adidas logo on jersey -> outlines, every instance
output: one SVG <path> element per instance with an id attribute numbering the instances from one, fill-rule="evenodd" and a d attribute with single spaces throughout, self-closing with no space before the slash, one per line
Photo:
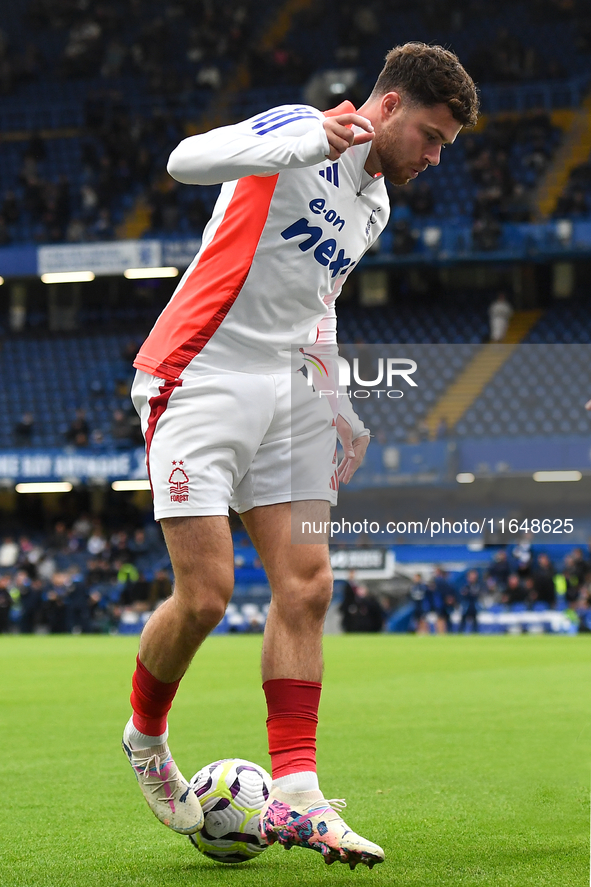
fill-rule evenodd
<path id="1" fill-rule="evenodd" d="M 334 162 L 329 166 L 319 171 L 319 175 L 338 188 L 339 186 L 339 177 L 338 162 Z"/>

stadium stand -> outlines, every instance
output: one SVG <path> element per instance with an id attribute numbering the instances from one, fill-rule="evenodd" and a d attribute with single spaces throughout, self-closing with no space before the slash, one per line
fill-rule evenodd
<path id="1" fill-rule="evenodd" d="M 230 120 L 257 112 L 266 106 L 302 100 L 302 85 L 316 69 L 318 57 L 337 71 L 348 65 L 356 71 L 356 92 L 361 99 L 394 34 L 399 41 L 421 34 L 452 47 L 471 61 L 480 84 L 500 82 L 516 97 L 520 88 L 550 76 L 568 78 L 550 102 L 560 107 L 580 99 L 586 73 L 588 23 L 582 10 L 562 14 L 550 3 L 538 3 L 534 12 L 524 3 L 509 11 L 504 3 L 491 7 L 485 26 L 474 9 L 391 11 L 372 3 L 361 13 L 346 5 L 316 4 L 279 29 L 268 29 L 277 43 L 255 40 L 274 18 L 274 4 L 223 3 L 214 17 L 206 4 L 166 6 L 163 10 L 146 3 L 112 3 L 81 13 L 66 3 L 51 6 L 33 1 L 3 16 L 0 46 L 3 63 L 0 158 L 2 199 L 0 243 L 106 240 L 125 233 L 126 218 L 134 235 L 200 234 L 217 192 L 194 194 L 192 189 L 179 189 L 162 174 L 168 154 L 185 132 L 186 124 L 210 119 L 216 102 L 224 104 L 224 86 L 231 87 Z M 427 172 L 421 182 L 395 195 L 393 216 L 381 249 L 408 252 L 418 249 L 421 229 L 444 219 L 469 220 L 475 248 L 491 249 L 503 242 L 499 223 L 531 219 L 532 192 L 560 143 L 562 119 L 534 109 L 548 104 L 543 85 L 530 95 L 528 113 L 518 119 L 493 120 L 474 136 L 459 139 L 440 170 Z M 580 172 L 566 195 L 570 215 L 589 215 L 583 205 L 572 207 L 572 192 L 580 202 Z M 245 70 L 254 87 L 231 93 L 237 66 Z M 328 16 L 333 24 L 328 34 L 324 22 Z M 498 35 L 491 45 L 490 30 Z"/>
<path id="2" fill-rule="evenodd" d="M 113 414 L 120 409 L 130 416 L 129 390 L 131 374 L 130 360 L 122 355 L 130 338 L 121 336 L 95 336 L 30 340 L 16 339 L 6 342 L 0 356 L 2 371 L 7 382 L 0 393 L 4 421 L 0 429 L 0 446 L 9 447 L 15 443 L 15 428 L 24 412 L 32 413 L 35 423 L 27 444 L 34 446 L 63 446 L 69 442 L 68 431 L 77 410 L 84 410 L 90 430 L 84 445 L 101 446 L 117 444 L 121 446 L 141 443 L 136 424 L 130 424 L 128 437 L 113 438 Z"/>
<path id="3" fill-rule="evenodd" d="M 86 335 L 18 337 L 6 341 L 0 355 L 0 367 L 6 382 L 1 394 L 0 447 L 15 445 L 15 429 L 24 412 L 34 413 L 34 430 L 26 442 L 33 446 L 60 446 L 66 442 L 65 435 L 77 409 L 84 409 L 92 433 L 88 443 L 97 448 L 126 442 L 112 439 L 113 412 L 122 410 L 134 419 L 128 395 L 133 371 L 131 365 L 141 335 L 95 333 Z M 476 395 L 452 431 L 459 437 L 588 434 L 590 421 L 582 409 L 589 395 L 587 344 L 591 341 L 591 310 L 584 296 L 568 305 L 550 308 L 527 334 L 519 348 L 512 354 L 501 355 L 504 363 Z M 480 351 L 479 346 L 488 341 L 487 296 L 470 293 L 445 304 L 410 299 L 404 304 L 360 310 L 345 302 L 339 312 L 339 335 L 344 355 L 353 358 L 361 353 L 353 343 L 364 342 L 369 346 L 369 367 L 362 379 L 375 376 L 372 360 L 380 343 L 405 345 L 403 357 L 419 361 L 418 390 L 412 401 L 401 399 L 395 407 L 381 399 L 355 401 L 360 414 L 369 426 L 380 430 L 381 442 L 399 442 L 428 439 L 436 428 L 424 424 L 435 403 L 453 384 Z M 82 323 L 89 329 L 107 318 L 115 329 L 120 322 L 145 325 L 146 311 L 129 306 L 127 311 L 86 310 Z M 127 442 L 139 442 L 136 425 Z M 547 349 L 548 344 L 570 346 Z"/>
<path id="4" fill-rule="evenodd" d="M 138 633 L 157 604 L 171 593 L 170 562 L 161 536 L 154 525 L 110 531 L 99 521 L 82 513 L 70 527 L 58 520 L 51 533 L 4 537 L 0 546 L 0 632 L 43 633 Z M 475 630 L 487 633 L 546 630 L 563 634 L 591 630 L 591 567 L 589 549 L 525 544 L 469 552 L 461 546 L 440 548 L 435 562 L 432 549 L 400 545 L 396 551 L 403 573 L 410 577 L 404 593 L 379 599 L 390 631 L 414 631 L 425 632 Z M 261 563 L 243 530 L 234 533 L 236 583 L 233 601 L 217 632 L 262 632 L 268 608 L 269 590 Z M 464 591 L 469 572 L 477 571 L 478 583 L 475 593 L 477 624 L 468 626 L 461 621 L 467 603 Z M 336 611 L 342 599 L 343 585 L 337 583 Z M 403 599 L 410 594 L 411 604 Z"/>
<path id="5" fill-rule="evenodd" d="M 370 378 L 379 345 L 401 346 L 404 357 L 417 360 L 418 390 L 394 404 L 383 399 L 357 399 L 357 410 L 376 436 L 358 488 L 381 491 L 431 473 L 432 490 L 449 491 L 458 467 L 507 472 L 506 448 L 517 444 L 531 454 L 577 445 L 575 466 L 587 471 L 589 419 L 583 407 L 591 393 L 586 346 L 591 342 L 588 272 L 591 238 L 590 110 L 588 97 L 591 14 L 583 0 L 452 4 L 440 2 L 351 4 L 238 0 L 156 3 L 143 0 L 109 0 L 102 4 L 28 0 L 0 11 L 0 248 L 143 239 L 174 245 L 198 241 L 219 189 L 178 187 L 164 172 L 168 154 L 184 135 L 251 115 L 275 105 L 317 99 L 323 107 L 364 99 L 388 47 L 412 38 L 439 42 L 456 50 L 480 85 L 484 115 L 480 125 L 447 149 L 441 165 L 403 189 L 391 189 L 392 213 L 387 230 L 339 301 L 339 336 L 345 356 L 366 356 L 365 378 Z M 70 332 L 51 327 L 51 292 L 24 275 L 5 273 L 1 254 L 0 273 L 28 289 L 23 325 L 13 324 L 7 307 L 1 317 L 0 460 L 38 451 L 101 454 L 135 451 L 141 441 L 128 396 L 134 350 L 170 294 L 171 286 L 146 281 L 125 289 L 110 276 L 77 293 Z M 104 505 L 104 478 L 75 481 L 77 505 L 59 503 L 34 515 L 11 500 L 1 517 L 5 533 L 19 537 L 14 564 L 2 561 L 9 544 L 0 545 L 0 616 L 9 609 L 5 629 L 27 631 L 138 631 L 170 580 L 166 550 L 146 516 L 147 502 Z M 480 631 L 591 629 L 588 556 L 545 544 L 533 554 L 549 553 L 554 564 L 552 615 L 540 607 L 533 576 L 521 576 L 515 594 L 489 581 L 489 551 L 395 545 L 398 569 L 408 577 L 421 563 L 428 583 L 438 560 L 445 565 L 455 601 L 446 627 L 460 628 L 467 571 L 475 566 L 484 589 L 479 598 Z M 245 534 L 235 526 L 236 595 L 220 631 L 260 631 L 264 623 L 269 592 L 264 573 Z M 518 308 L 501 357 L 474 379 L 489 339 L 488 307 L 501 288 Z M 385 600 L 390 630 L 441 630 L 441 605 L 395 609 Z M 380 303 L 364 302 L 361 276 L 377 270 L 383 277 Z M 472 383 L 456 416 L 445 399 L 468 379 Z M 2 500 L 16 476 L 3 466 Z M 519 558 L 507 547 L 512 571 L 519 574 Z M 462 505 L 465 516 L 477 516 L 478 504 Z M 502 518 L 504 507 L 496 502 L 487 513 Z M 57 511 L 65 520 L 50 532 Z M 353 533 L 348 542 L 368 543 Z"/>

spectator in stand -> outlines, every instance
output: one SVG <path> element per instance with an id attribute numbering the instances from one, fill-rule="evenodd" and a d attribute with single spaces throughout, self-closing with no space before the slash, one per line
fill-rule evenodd
<path id="1" fill-rule="evenodd" d="M 86 541 L 90 536 L 92 529 L 92 521 L 88 513 L 82 513 L 76 519 L 72 527 L 72 534 L 80 541 Z"/>
<path id="2" fill-rule="evenodd" d="M 355 595 L 355 610 L 352 631 L 362 633 L 377 633 L 382 631 L 384 623 L 384 612 L 379 602 L 369 591 L 366 585 L 361 584 L 356 586 Z"/>
<path id="3" fill-rule="evenodd" d="M 144 574 L 140 572 L 136 571 L 136 577 L 126 582 L 120 597 L 120 604 L 125 608 L 130 609 L 137 613 L 144 613 L 150 610 L 151 587 Z"/>
<path id="4" fill-rule="evenodd" d="M 523 541 L 519 542 L 513 549 L 512 554 L 517 566 L 517 572 L 522 580 L 531 574 L 533 559 L 532 545 L 531 540 L 532 536 L 526 535 Z"/>
<path id="5" fill-rule="evenodd" d="M 529 575 L 524 578 L 523 584 L 526 594 L 526 602 L 530 610 L 536 602 L 537 604 L 537 597 L 533 575 Z"/>
<path id="6" fill-rule="evenodd" d="M 457 599 L 455 590 L 449 581 L 447 572 L 441 567 L 436 566 L 432 582 L 434 599 L 438 618 L 437 621 L 437 627 L 438 633 L 447 633 L 452 629 L 451 616 L 457 604 Z"/>
<path id="7" fill-rule="evenodd" d="M 420 419 L 417 423 L 416 430 L 419 442 L 425 442 L 429 440 L 430 436 L 429 427 L 427 423 L 424 419 Z"/>
<path id="8" fill-rule="evenodd" d="M 134 560 L 131 550 L 129 536 L 126 531 L 121 530 L 112 534 L 110 540 L 111 562 L 118 561 L 125 564 Z"/>
<path id="9" fill-rule="evenodd" d="M 473 223 L 472 230 L 473 245 L 476 250 L 487 251 L 496 250 L 499 245 L 502 233 L 501 227 L 497 219 L 493 217 L 490 213 L 483 213 L 480 217 L 475 219 Z"/>
<path id="10" fill-rule="evenodd" d="M 11 628 L 10 618 L 13 601 L 12 597 L 10 593 L 11 579 L 9 574 L 3 574 L 0 578 L 0 634 L 10 632 Z"/>
<path id="11" fill-rule="evenodd" d="M 111 435 L 116 446 L 124 448 L 131 445 L 133 434 L 133 429 L 128 416 L 122 409 L 116 409 L 113 413 L 111 425 Z"/>
<path id="12" fill-rule="evenodd" d="M 131 367 L 134 361 L 138 351 L 139 347 L 139 343 L 134 339 L 129 339 L 125 344 L 121 351 L 121 358 Z"/>
<path id="13" fill-rule="evenodd" d="M 366 586 L 356 582 L 353 570 L 349 575 L 349 579 L 345 586 L 343 598 L 340 607 L 343 631 L 348 632 L 381 632 L 384 624 L 384 613 L 380 604 L 374 596 L 370 594 Z"/>
<path id="14" fill-rule="evenodd" d="M 116 572 L 117 580 L 121 587 L 121 591 L 124 591 L 125 587 L 135 582 L 139 579 L 139 572 L 134 564 L 129 562 L 125 562 L 119 559 L 113 562 L 113 567 Z"/>
<path id="15" fill-rule="evenodd" d="M 492 582 L 494 591 L 500 592 L 504 592 L 507 587 L 507 582 L 511 569 L 505 548 L 500 548 L 494 555 L 491 563 L 487 570 L 487 576 Z"/>
<path id="16" fill-rule="evenodd" d="M 7 190 L 4 195 L 4 199 L 0 213 L 8 226 L 13 225 L 18 222 L 22 210 L 15 193 L 13 190 Z"/>
<path id="17" fill-rule="evenodd" d="M 19 546 L 12 536 L 6 536 L 0 546 L 0 569 L 10 568 L 15 566 L 18 560 L 20 552 Z"/>
<path id="18" fill-rule="evenodd" d="M 81 408 L 77 408 L 75 418 L 68 429 L 65 436 L 67 443 L 77 447 L 87 447 L 89 442 L 90 429 L 85 410 Z"/>
<path id="19" fill-rule="evenodd" d="M 34 416 L 32 412 L 26 411 L 21 417 L 21 418 L 14 428 L 14 439 L 17 446 L 31 446 L 34 429 Z"/>
<path id="20" fill-rule="evenodd" d="M 135 557 L 144 556 L 150 552 L 150 546 L 146 538 L 145 530 L 142 528 L 137 528 L 134 532 L 132 538 L 129 543 L 129 549 Z"/>
<path id="21" fill-rule="evenodd" d="M 582 572 L 580 563 L 577 563 L 573 552 L 565 557 L 564 562 L 564 575 L 566 579 L 567 586 L 565 594 L 565 599 L 567 603 L 572 604 L 578 599 L 582 582 Z"/>
<path id="22" fill-rule="evenodd" d="M 172 595 L 172 583 L 166 570 L 162 569 L 158 570 L 150 586 L 149 605 L 150 610 L 154 610 L 158 605 Z"/>
<path id="23" fill-rule="evenodd" d="M 585 558 L 583 550 L 579 547 L 574 549 L 571 555 L 572 561 L 572 569 L 577 577 L 579 584 L 583 584 L 586 580 L 591 569 L 591 566 Z"/>
<path id="24" fill-rule="evenodd" d="M 478 633 L 478 604 L 481 597 L 485 593 L 485 588 L 481 581 L 477 570 L 471 570 L 467 573 L 466 582 L 460 589 L 460 600 L 462 607 L 462 616 L 460 624 L 460 631 L 465 632 L 469 620 L 472 627 L 472 631 Z"/>
<path id="25" fill-rule="evenodd" d="M 33 633 L 38 622 L 41 599 L 42 584 L 38 582 L 34 584 L 27 573 L 20 569 L 15 576 L 13 585 L 10 590 L 11 596 L 20 609 L 20 614 L 19 627 L 20 633 L 27 634 Z"/>
<path id="26" fill-rule="evenodd" d="M 106 207 L 100 207 L 96 219 L 89 227 L 89 231 L 93 240 L 104 241 L 114 239 L 115 232 L 112 224 L 110 210 Z"/>
<path id="27" fill-rule="evenodd" d="M 500 215 L 500 219 L 505 222 L 526 222 L 530 221 L 530 205 L 525 186 L 521 182 L 516 182 L 513 186 L 510 192 L 503 201 Z"/>
<path id="28" fill-rule="evenodd" d="M 85 223 L 79 217 L 75 215 L 70 220 L 67 226 L 65 237 L 66 241 L 76 243 L 85 241 L 87 238 L 87 231 Z"/>
<path id="29" fill-rule="evenodd" d="M 62 521 L 58 521 L 54 526 L 53 531 L 48 540 L 48 546 L 51 551 L 56 552 L 63 552 L 67 551 L 69 543 L 69 538 L 66 524 Z"/>
<path id="30" fill-rule="evenodd" d="M 90 438 L 90 444 L 93 448 L 100 449 L 104 448 L 105 444 L 105 438 L 102 430 L 98 428 L 94 428 L 92 432 Z"/>
<path id="31" fill-rule="evenodd" d="M 410 590 L 410 596 L 414 606 L 413 612 L 411 618 L 411 626 L 414 632 L 423 634 L 428 632 L 428 625 L 426 621 L 427 585 L 424 581 L 421 573 L 415 574 L 413 583 Z"/>
<path id="32" fill-rule="evenodd" d="M 575 186 L 568 188 L 559 198 L 554 215 L 557 217 L 565 216 L 577 218 L 587 217 L 589 214 L 589 205 L 587 195 L 582 187 Z"/>
<path id="33" fill-rule="evenodd" d="M 77 575 L 73 579 L 67 590 L 65 598 L 66 613 L 65 626 L 66 630 L 71 633 L 87 633 L 91 631 L 90 618 L 90 603 L 88 589 L 81 576 Z"/>
<path id="34" fill-rule="evenodd" d="M 50 550 L 46 548 L 36 565 L 37 578 L 39 578 L 44 582 L 48 582 L 57 570 L 57 564 Z"/>
<path id="35" fill-rule="evenodd" d="M 533 601 L 545 604 L 550 608 L 554 608 L 556 603 L 556 592 L 554 580 L 555 571 L 552 563 L 549 557 L 546 553 L 540 553 L 537 559 L 537 563 L 533 571 L 534 590 Z"/>
<path id="36" fill-rule="evenodd" d="M 11 241 L 11 235 L 7 225 L 5 217 L 0 213 L 0 246 L 8 245 Z"/>
<path id="37" fill-rule="evenodd" d="M 87 580 L 89 588 L 108 584 L 115 576 L 114 571 L 108 560 L 104 558 L 94 557 L 87 561 Z"/>
<path id="38" fill-rule="evenodd" d="M 520 577 L 517 573 L 511 573 L 508 578 L 506 591 L 503 594 L 501 599 L 502 603 L 511 606 L 515 604 L 522 604 L 526 602 L 527 598 L 527 591 Z"/>
<path id="39" fill-rule="evenodd" d="M 410 208 L 415 215 L 422 216 L 428 216 L 433 214 L 435 205 L 432 189 L 428 181 L 421 181 L 412 187 L 409 199 Z"/>
<path id="40" fill-rule="evenodd" d="M 105 539 L 104 532 L 99 522 L 93 528 L 87 542 L 87 551 L 94 556 L 100 555 L 107 552 L 108 548 L 107 540 Z"/>
<path id="41" fill-rule="evenodd" d="M 449 434 L 449 429 L 446 417 L 441 417 L 437 425 L 435 432 L 435 440 L 444 440 L 448 438 Z"/>
<path id="42" fill-rule="evenodd" d="M 403 218 L 397 218 L 391 226 L 392 236 L 392 250 L 395 255 L 404 255 L 410 253 L 414 250 L 416 239 L 409 225 L 409 221 Z"/>
<path id="43" fill-rule="evenodd" d="M 347 633 L 353 631 L 354 617 L 356 610 L 356 594 L 357 584 L 355 580 L 355 572 L 350 570 L 348 577 L 343 586 L 343 594 L 341 602 L 339 606 L 339 610 L 341 614 L 341 625 L 343 632 Z"/>
<path id="44" fill-rule="evenodd" d="M 488 310 L 490 326 L 490 342 L 495 343 L 502 342 L 505 338 L 507 333 L 510 319 L 513 313 L 513 309 L 504 292 L 500 292 L 497 297 L 490 305 Z"/>
<path id="45" fill-rule="evenodd" d="M 43 596 L 42 619 L 50 634 L 66 633 L 67 629 L 67 612 L 66 601 L 71 580 L 67 573 L 61 572 L 56 572 L 53 577 L 49 587 Z"/>
<path id="46" fill-rule="evenodd" d="M 23 535 L 19 539 L 19 547 L 20 551 L 17 565 L 27 572 L 31 579 L 36 579 L 38 572 L 38 564 L 42 559 L 44 554 L 44 550 L 39 544 L 35 543 L 28 537 Z"/>

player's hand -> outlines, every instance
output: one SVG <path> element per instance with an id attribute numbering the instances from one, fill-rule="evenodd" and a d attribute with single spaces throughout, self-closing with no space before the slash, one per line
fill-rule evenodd
<path id="1" fill-rule="evenodd" d="M 330 152 L 327 156 L 331 160 L 338 160 L 345 151 L 352 146 L 369 142 L 374 139 L 374 129 L 370 121 L 358 114 L 352 113 L 345 113 L 333 117 L 329 117 L 324 120 L 323 124 L 330 146 Z M 355 134 L 351 128 L 352 124 L 364 130 L 364 132 Z"/>
<path id="2" fill-rule="evenodd" d="M 587 410 L 591 410 L 591 400 L 590 400 L 586 403 L 585 408 Z"/>
<path id="3" fill-rule="evenodd" d="M 339 483 L 348 484 L 355 472 L 362 462 L 369 443 L 369 435 L 364 435 L 357 438 L 353 441 L 351 425 L 340 414 L 337 418 L 337 432 L 340 439 L 344 454 L 337 471 Z"/>

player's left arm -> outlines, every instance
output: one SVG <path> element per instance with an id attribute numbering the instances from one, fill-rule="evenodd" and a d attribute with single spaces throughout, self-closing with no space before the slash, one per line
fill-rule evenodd
<path id="1" fill-rule="evenodd" d="M 352 409 L 350 402 L 347 397 L 347 402 L 351 408 L 352 417 L 355 423 L 359 423 L 363 429 L 361 433 L 356 434 L 349 418 L 344 416 L 340 411 L 337 417 L 337 433 L 342 446 L 344 455 L 338 467 L 338 474 L 339 482 L 347 484 L 353 476 L 358 467 L 362 464 L 370 439 L 370 433 Z"/>
<path id="2" fill-rule="evenodd" d="M 343 449 L 343 457 L 338 467 L 339 482 L 347 484 L 363 461 L 369 443 L 370 433 L 354 410 L 345 387 L 339 385 L 339 371 L 338 366 L 339 354 L 336 333 L 336 314 L 334 304 L 338 292 L 333 295 L 326 314 L 319 323 L 316 344 L 309 349 L 322 360 L 328 376 L 316 381 L 319 388 L 334 392 L 333 396 L 328 397 L 336 419 L 337 433 Z"/>

